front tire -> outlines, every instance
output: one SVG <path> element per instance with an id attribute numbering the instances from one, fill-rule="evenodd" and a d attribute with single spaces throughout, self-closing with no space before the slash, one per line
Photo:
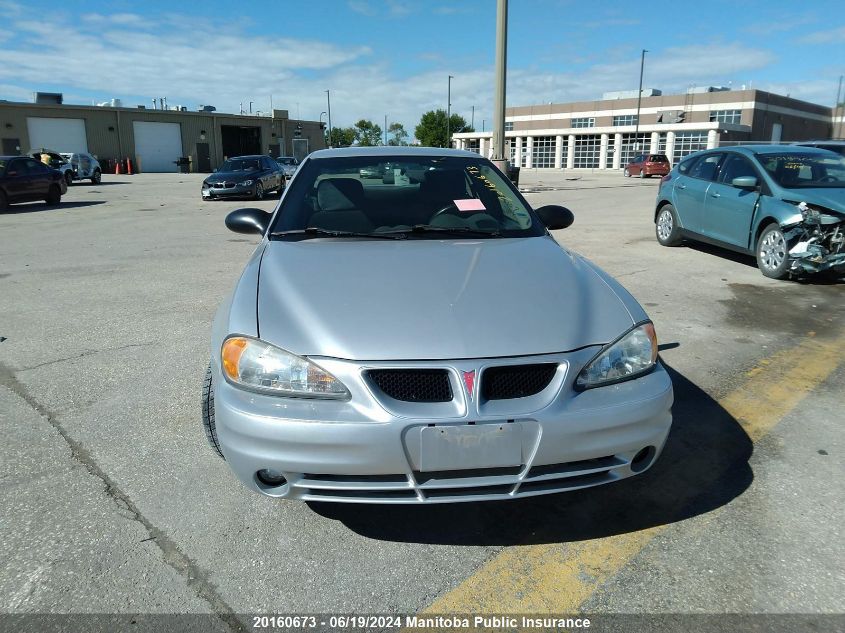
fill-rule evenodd
<path id="1" fill-rule="evenodd" d="M 788 276 L 790 264 L 788 254 L 789 249 L 782 231 L 778 224 L 772 223 L 765 228 L 758 240 L 756 250 L 757 265 L 764 276 L 775 279 L 784 279 Z"/>
<path id="2" fill-rule="evenodd" d="M 256 185 L 254 198 L 257 200 L 263 200 L 264 196 L 264 191 L 263 184 L 259 181 Z"/>
<path id="3" fill-rule="evenodd" d="M 51 185 L 46 196 L 45 201 L 48 205 L 54 206 L 60 204 L 61 198 L 61 191 L 58 185 Z"/>
<path id="4" fill-rule="evenodd" d="M 679 245 L 682 240 L 681 231 L 678 225 L 677 216 L 676 212 L 671 204 L 667 204 L 662 207 L 658 213 L 655 224 L 656 237 L 659 243 L 664 246 L 670 247 Z"/>
<path id="5" fill-rule="evenodd" d="M 3 212 L 7 210 L 8 206 L 8 201 L 6 195 L 3 191 L 0 191 L 0 212 Z"/>
<path id="6" fill-rule="evenodd" d="M 97 168 L 91 178 L 92 185 L 93 184 L 99 184 L 101 181 L 101 171 Z"/>
<path id="7" fill-rule="evenodd" d="M 73 176 L 72 172 L 69 170 L 64 172 L 65 180 L 68 187 L 72 186 L 73 180 Z"/>
<path id="8" fill-rule="evenodd" d="M 219 457 L 225 459 L 220 447 L 216 429 L 214 407 L 214 394 L 211 365 L 209 365 L 203 382 L 202 395 L 202 421 L 206 437 L 211 447 Z"/>
<path id="9" fill-rule="evenodd" d="M 626 177 L 630 178 L 631 176 L 631 174 L 628 168 L 626 167 L 623 172 L 623 175 Z"/>

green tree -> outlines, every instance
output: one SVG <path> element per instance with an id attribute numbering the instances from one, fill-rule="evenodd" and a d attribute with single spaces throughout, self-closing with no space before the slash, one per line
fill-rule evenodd
<path id="1" fill-rule="evenodd" d="M 394 122 L 388 128 L 388 132 L 389 136 L 387 144 L 391 146 L 403 146 L 408 145 L 408 134 L 402 123 Z"/>
<path id="2" fill-rule="evenodd" d="M 336 148 L 339 147 L 347 147 L 353 145 L 356 139 L 356 132 L 354 128 L 350 127 L 345 128 L 339 127 L 333 127 L 331 133 L 331 146 Z"/>
<path id="3" fill-rule="evenodd" d="M 447 116 L 445 110 L 439 109 L 435 111 L 429 111 L 422 115 L 420 122 L 415 129 L 415 135 L 422 146 L 441 147 L 449 147 L 447 136 Z M 449 118 L 449 134 L 460 132 L 473 132 L 473 128 L 469 126 L 464 118 L 457 114 L 452 114 Z"/>
<path id="4" fill-rule="evenodd" d="M 369 120 L 361 119 L 354 125 L 355 133 L 355 138 L 359 146 L 376 146 L 382 144 L 382 130 L 380 126 Z"/>

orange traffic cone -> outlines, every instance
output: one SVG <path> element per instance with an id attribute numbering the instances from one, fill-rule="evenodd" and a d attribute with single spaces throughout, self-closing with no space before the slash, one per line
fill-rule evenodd
<path id="1" fill-rule="evenodd" d="M 133 175 L 132 165 L 131 160 L 127 158 L 126 160 L 127 168 L 127 174 L 129 175 Z"/>
<path id="2" fill-rule="evenodd" d="M 119 175 L 121 173 L 120 166 L 120 162 L 118 159 L 115 163 L 115 169 L 114 173 L 115 175 Z"/>

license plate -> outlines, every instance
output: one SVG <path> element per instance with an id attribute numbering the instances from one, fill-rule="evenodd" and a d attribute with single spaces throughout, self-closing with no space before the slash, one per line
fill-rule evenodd
<path id="1" fill-rule="evenodd" d="M 451 425 L 424 427 L 421 432 L 420 470 L 424 472 L 433 471 L 518 466 L 522 464 L 522 449 L 521 426 L 518 422 L 495 424 L 465 425 L 456 426 Z"/>

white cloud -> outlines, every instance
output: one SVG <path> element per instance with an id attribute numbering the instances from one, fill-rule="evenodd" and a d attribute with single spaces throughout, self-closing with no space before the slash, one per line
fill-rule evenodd
<path id="1" fill-rule="evenodd" d="M 814 44 L 823 44 L 832 43 L 841 44 L 844 39 L 845 41 L 845 26 L 837 28 L 819 31 L 802 36 L 799 41 L 803 43 Z"/>

